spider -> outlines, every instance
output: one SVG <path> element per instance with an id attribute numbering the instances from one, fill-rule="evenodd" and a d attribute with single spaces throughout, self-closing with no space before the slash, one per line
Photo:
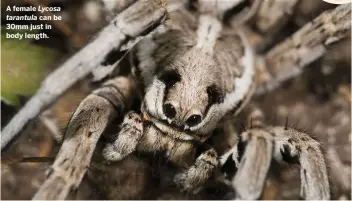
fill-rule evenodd
<path id="1" fill-rule="evenodd" d="M 75 153 L 97 140 L 94 133 L 105 129 L 101 122 L 108 122 L 115 118 L 115 114 L 110 112 L 111 107 L 124 117 L 112 143 L 105 144 L 102 154 L 106 160 L 117 162 L 134 153 L 160 153 L 171 164 L 179 169 L 172 179 L 175 185 L 183 192 L 196 193 L 210 180 L 220 180 L 234 189 L 233 199 L 259 199 L 272 161 L 280 163 L 297 164 L 301 166 L 301 197 L 305 199 L 330 199 L 330 189 L 326 164 L 320 143 L 306 133 L 284 126 L 274 126 L 266 125 L 263 113 L 249 102 L 262 75 L 257 66 L 258 59 L 245 34 L 241 29 L 231 26 L 229 14 L 241 1 L 205 1 L 198 0 L 178 5 L 169 10 L 167 21 L 136 44 L 124 59 L 129 68 L 105 82 L 85 99 L 74 112 L 66 128 L 64 146 L 71 149 Z M 236 133 L 233 128 L 237 117 L 246 107 L 249 111 L 248 120 L 250 128 L 241 133 Z M 55 180 L 50 174 L 61 166 L 69 166 L 72 162 L 60 154 L 49 173 L 49 178 Z M 77 133 L 85 133 L 85 141 L 76 146 Z M 73 168 L 69 177 L 62 179 L 83 178 Z M 214 130 L 222 128 L 224 132 L 215 137 Z M 298 61 L 299 65 L 304 66 L 306 61 Z M 67 191 L 72 187 L 61 187 Z M 233 164 L 230 169 L 224 167 Z M 88 154 L 81 156 L 86 159 Z"/>

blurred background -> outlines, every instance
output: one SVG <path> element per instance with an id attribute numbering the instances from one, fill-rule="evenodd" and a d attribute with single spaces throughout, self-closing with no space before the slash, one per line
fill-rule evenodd
<path id="1" fill-rule="evenodd" d="M 3 128 L 16 113 L 35 92 L 44 78 L 64 61 L 86 44 L 93 35 L 107 23 L 110 18 L 101 6 L 101 2 L 97 0 L 1 0 L 1 7 L 1 109 L 1 127 Z M 351 44 L 351 39 L 347 38 L 331 47 L 324 57 L 314 62 L 299 76 L 284 83 L 280 88 L 256 98 L 254 100 L 265 112 L 269 119 L 269 124 L 283 125 L 287 116 L 292 127 L 303 129 L 315 136 L 322 142 L 328 159 L 333 199 L 351 199 Z M 45 171 L 50 167 L 50 162 L 34 163 L 25 163 L 19 162 L 22 157 L 55 157 L 60 145 L 63 130 L 71 114 L 80 102 L 97 84 L 92 81 L 92 75 L 79 82 L 63 95 L 52 107 L 47 110 L 1 153 L 2 158 L 1 175 L 1 199 L 31 199 L 45 178 Z M 84 179 L 79 189 L 71 195 L 70 199 L 139 199 L 143 198 L 158 199 L 177 199 L 200 198 L 181 195 L 173 190 L 166 190 L 154 189 L 148 176 L 151 166 L 137 156 L 130 156 L 122 164 L 103 165 L 90 169 Z M 63 20 L 44 22 L 53 25 L 53 30 L 40 30 L 48 35 L 49 39 L 34 40 L 30 39 L 6 39 L 5 33 L 10 31 L 5 29 L 6 15 L 42 15 L 37 12 L 5 12 L 8 5 L 25 6 L 38 5 L 61 7 L 61 11 L 54 14 L 62 16 Z M 278 170 L 269 177 L 264 193 L 264 199 L 299 199 L 300 183 L 298 169 L 294 167 Z M 324 11 L 336 7 L 320 0 L 300 0 L 296 7 L 293 14 L 287 23 L 275 37 L 275 43 L 283 40 Z M 11 21 L 15 24 L 37 24 L 41 21 Z M 249 25 L 250 29 L 256 30 L 255 26 Z M 257 45 L 258 41 L 253 39 L 253 45 Z M 52 15 L 49 11 L 46 15 Z"/>

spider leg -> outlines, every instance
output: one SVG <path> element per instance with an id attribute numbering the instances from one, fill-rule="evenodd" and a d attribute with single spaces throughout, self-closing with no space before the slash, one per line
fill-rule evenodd
<path id="1" fill-rule="evenodd" d="M 223 169 L 230 160 L 232 164 L 235 164 L 235 167 L 231 166 L 227 174 L 234 174 L 233 169 L 234 167 L 236 172 L 239 164 L 239 152 L 238 154 L 239 147 L 237 146 L 239 142 L 239 136 L 235 128 L 234 123 L 235 119 L 233 117 L 226 120 L 222 126 L 223 128 L 224 135 L 218 135 L 214 136 L 215 140 L 214 145 L 217 149 L 215 150 L 222 150 L 218 153 L 221 153 L 220 162 Z M 261 109 L 254 105 L 255 104 L 251 104 L 244 109 L 243 113 L 247 113 L 246 118 L 247 120 L 246 125 L 251 128 L 260 128 L 264 127 L 264 115 Z M 226 142 L 227 148 L 226 152 L 223 151 L 225 146 L 223 145 L 225 140 Z M 218 148 L 220 144 L 223 147 Z M 223 139 L 224 136 L 227 139 Z"/>
<path id="2" fill-rule="evenodd" d="M 248 120 L 251 128 L 242 134 L 240 140 L 233 149 L 238 151 L 232 153 L 232 157 L 229 157 L 225 164 L 231 159 L 237 167 L 237 171 L 232 183 L 236 192 L 236 198 L 241 199 L 258 199 L 261 195 L 262 190 L 270 164 L 272 157 L 281 164 L 286 163 L 293 164 L 297 164 L 301 166 L 301 197 L 305 199 L 330 199 L 330 190 L 326 164 L 324 158 L 319 142 L 318 142 L 307 134 L 288 127 L 268 126 L 264 125 L 264 116 L 259 108 L 251 108 Z M 236 163 L 237 157 L 240 157 L 240 164 Z"/>
<path id="3" fill-rule="evenodd" d="M 104 158 L 110 161 L 119 161 L 121 160 L 128 155 L 135 151 L 139 141 L 142 136 L 143 132 L 143 124 L 140 115 L 134 112 L 129 112 L 125 117 L 123 122 L 121 126 L 121 129 L 118 135 L 116 140 L 112 143 L 107 145 L 106 146 L 103 150 L 103 154 Z"/>
<path id="4" fill-rule="evenodd" d="M 222 169 L 228 175 L 228 179 L 232 180 L 232 185 L 235 190 L 235 197 L 238 199 L 257 199 L 261 196 L 262 192 L 270 166 L 274 149 L 274 138 L 271 133 L 262 128 L 266 125 L 264 125 L 264 116 L 261 109 L 251 104 L 245 111 L 247 114 L 247 125 L 249 129 L 241 134 L 238 142 L 226 153 L 219 158 L 222 165 Z"/>
<path id="5" fill-rule="evenodd" d="M 232 182 L 232 186 L 233 185 L 236 192 L 236 199 L 258 199 L 260 196 L 265 183 L 266 178 L 272 159 L 272 155 L 274 148 L 273 136 L 268 132 L 262 129 L 258 128 L 254 128 L 247 131 L 241 134 L 241 139 L 237 146 L 245 146 L 245 149 L 239 164 L 237 172 Z"/>
<path id="6" fill-rule="evenodd" d="M 279 163 L 285 162 L 291 164 L 299 164 L 301 167 L 300 173 L 301 181 L 301 197 L 308 200 L 313 199 L 330 199 L 330 189 L 328 177 L 327 169 L 320 143 L 318 142 L 307 134 L 290 128 L 276 126 L 278 127 L 269 127 L 270 132 L 272 132 L 275 136 L 275 150 L 274 157 Z"/>
<path id="7" fill-rule="evenodd" d="M 101 88 L 95 90 L 83 100 L 73 114 L 65 131 L 63 143 L 57 155 L 53 164 L 48 172 L 48 177 L 35 195 L 33 199 L 47 200 L 48 199 L 65 199 L 70 191 L 78 187 L 89 165 L 98 140 L 109 123 L 117 116 L 122 115 L 125 109 L 129 107 L 133 99 L 135 86 L 133 80 L 129 77 L 120 76 L 105 82 Z"/>
<path id="8" fill-rule="evenodd" d="M 300 74 L 306 66 L 323 56 L 329 47 L 336 42 L 345 38 L 350 34 L 351 26 L 351 9 L 349 4 L 343 4 L 331 10 L 326 11 L 322 13 L 311 22 L 308 23 L 297 31 L 290 37 L 276 45 L 265 54 L 264 57 L 257 60 L 257 67 L 259 77 L 257 83 L 257 88 L 255 94 L 258 95 L 276 88 L 283 82 Z"/>
<path id="9" fill-rule="evenodd" d="M 193 165 L 189 168 L 183 172 L 178 174 L 174 176 L 174 181 L 176 185 L 180 187 L 182 191 L 191 192 L 191 191 L 196 192 L 200 186 L 201 186 L 211 177 L 218 166 L 217 154 L 215 150 L 216 149 L 211 148 L 204 152 L 198 157 Z"/>

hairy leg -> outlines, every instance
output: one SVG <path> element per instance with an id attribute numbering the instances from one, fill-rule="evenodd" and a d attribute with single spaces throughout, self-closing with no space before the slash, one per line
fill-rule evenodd
<path id="1" fill-rule="evenodd" d="M 321 146 L 318 142 L 307 134 L 290 128 L 277 126 L 275 127 L 267 127 L 251 129 L 241 134 L 241 141 L 236 145 L 238 150 L 244 149 L 244 152 L 239 151 L 240 162 L 235 176 L 232 182 L 236 192 L 236 198 L 241 199 L 258 199 L 261 195 L 269 168 L 272 157 L 281 164 L 285 163 L 292 164 L 298 164 L 301 168 L 300 172 L 301 182 L 301 197 L 305 199 L 330 199 L 330 189 L 326 164 L 322 151 Z M 233 157 L 229 157 L 228 160 L 234 160 Z"/>
<path id="2" fill-rule="evenodd" d="M 101 135 L 110 122 L 117 116 L 123 115 L 125 108 L 128 108 L 133 100 L 135 87 L 134 80 L 129 77 L 120 76 L 112 79 L 104 83 L 100 88 L 95 90 L 83 100 L 73 114 L 65 131 L 63 143 L 55 160 L 48 172 L 48 177 L 35 195 L 33 199 L 47 200 L 48 199 L 65 199 L 68 193 L 73 189 L 78 187 L 88 167 L 96 145 Z"/>
<path id="3" fill-rule="evenodd" d="M 277 161 L 282 163 L 297 164 L 301 167 L 300 173 L 301 181 L 301 197 L 308 200 L 313 199 L 330 199 L 330 189 L 327 170 L 326 164 L 320 143 L 311 137 L 307 134 L 296 130 L 291 128 L 283 127 L 277 127 L 269 127 L 268 129 L 271 133 L 275 135 L 275 150 L 274 157 Z"/>
<path id="4" fill-rule="evenodd" d="M 123 122 L 121 126 L 121 129 L 117 136 L 116 140 L 111 144 L 106 145 L 106 146 L 103 150 L 103 154 L 104 158 L 110 161 L 119 161 L 126 157 L 128 155 L 135 151 L 139 141 L 142 136 L 143 132 L 143 124 L 140 115 L 134 112 L 129 112 L 125 117 Z"/>
<path id="5" fill-rule="evenodd" d="M 257 84 L 256 95 L 262 94 L 276 88 L 285 81 L 302 73 L 304 67 L 323 56 L 329 47 L 337 41 L 347 37 L 350 33 L 351 27 L 351 11 L 349 3 L 347 4 L 338 6 L 332 10 L 328 10 L 322 13 L 311 22 L 302 27 L 291 36 L 278 44 L 265 53 L 264 57 L 257 60 L 257 68 L 260 74 Z M 325 27 L 334 27 L 328 29 Z"/>
<path id="6" fill-rule="evenodd" d="M 264 121 L 264 115 L 260 109 L 254 105 L 250 105 L 243 111 L 246 121 L 245 125 L 248 129 L 240 135 L 238 142 L 226 153 L 221 158 L 222 169 L 226 174 L 228 179 L 232 181 L 231 183 L 234 188 L 236 193 L 235 196 L 238 199 L 257 199 L 261 196 L 270 166 L 274 147 L 274 139 L 271 133 L 262 128 L 265 126 Z"/>
<path id="7" fill-rule="evenodd" d="M 192 192 L 196 192 L 198 189 L 200 187 L 208 181 L 208 180 L 214 173 L 218 166 L 217 154 L 215 150 L 215 149 L 212 148 L 202 153 L 196 160 L 194 164 L 183 172 L 176 175 L 174 179 L 174 182 L 183 190 L 181 191 Z"/>
<path id="8" fill-rule="evenodd" d="M 237 172 L 232 182 L 236 192 L 236 199 L 258 199 L 262 192 L 270 165 L 272 157 L 274 146 L 273 139 L 272 135 L 268 132 L 262 129 L 258 128 L 254 128 L 247 131 L 241 134 L 241 140 L 237 146 L 245 146 L 245 149 L 239 164 Z"/>
<path id="9" fill-rule="evenodd" d="M 240 156 L 238 155 L 243 155 L 244 142 L 240 141 L 241 140 L 238 131 L 236 131 L 234 121 L 236 120 L 232 117 L 227 119 L 222 126 L 223 128 L 223 134 L 212 137 L 212 138 L 216 139 L 212 142 L 217 149 L 218 153 L 222 154 L 220 157 L 220 162 L 222 167 L 222 171 L 226 174 L 228 179 L 232 179 L 236 172 L 239 165 Z M 246 126 L 248 129 L 256 128 L 262 128 L 264 125 L 264 116 L 261 110 L 256 105 L 250 104 L 252 105 L 247 106 L 242 113 L 244 119 L 246 119 L 244 124 L 242 126 L 244 130 Z M 227 147 L 223 146 L 224 142 L 226 142 Z M 222 146 L 218 148 L 220 143 Z M 240 142 L 240 146 L 238 146 L 239 141 Z M 222 151 L 226 149 L 226 152 Z M 237 118 L 243 118 L 242 117 Z"/>

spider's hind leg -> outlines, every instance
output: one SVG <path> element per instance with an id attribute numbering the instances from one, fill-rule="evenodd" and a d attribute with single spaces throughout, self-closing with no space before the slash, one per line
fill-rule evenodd
<path id="1" fill-rule="evenodd" d="M 330 199 L 330 189 L 327 170 L 326 164 L 321 147 L 320 143 L 311 137 L 307 134 L 296 130 L 291 128 L 276 126 L 278 127 L 270 127 L 268 128 L 273 135 L 275 135 L 275 144 L 274 159 L 281 163 L 284 162 L 292 164 L 297 164 L 301 166 L 300 174 L 301 180 L 301 197 L 308 200 L 313 199 Z"/>

